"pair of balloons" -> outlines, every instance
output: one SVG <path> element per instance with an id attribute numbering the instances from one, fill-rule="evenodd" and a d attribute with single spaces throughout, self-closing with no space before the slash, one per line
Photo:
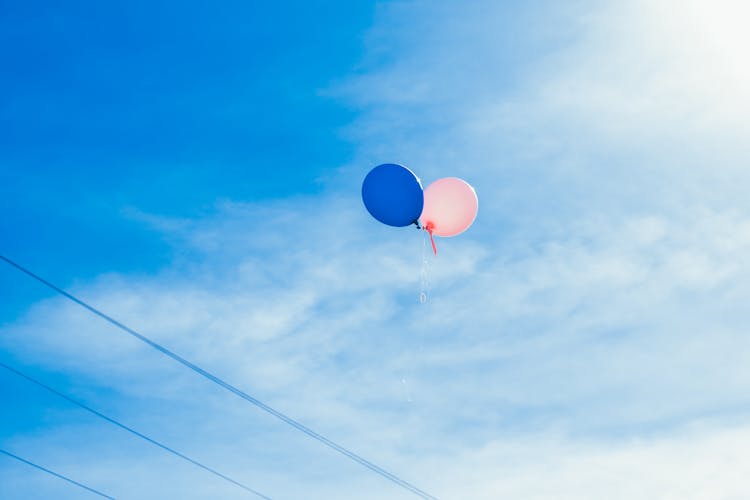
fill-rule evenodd
<path id="1" fill-rule="evenodd" d="M 470 227 L 475 219 L 478 211 L 478 200 L 475 190 L 464 180 L 454 177 L 450 177 L 439 179 L 423 189 L 420 181 L 412 171 L 402 165 L 394 164 L 382 164 L 372 169 L 365 178 L 362 187 L 362 196 L 365 206 L 370 214 L 379 221 L 390 226 L 401 227 L 415 224 L 428 232 L 431 238 L 433 249 L 437 254 L 433 236 L 448 237 L 458 235 Z"/>

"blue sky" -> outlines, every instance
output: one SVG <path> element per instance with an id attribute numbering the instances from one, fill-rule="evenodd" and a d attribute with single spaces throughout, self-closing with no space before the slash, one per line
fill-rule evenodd
<path id="1" fill-rule="evenodd" d="M 355 66 L 362 51 L 362 34 L 373 18 L 373 5 L 317 4 L 300 3 L 276 7 L 233 2 L 209 9 L 197 3 L 167 2 L 156 6 L 138 1 L 119 8 L 100 7 L 90 2 L 72 2 L 63 7 L 43 2 L 24 2 L 4 8 L 3 27 L 3 64 L 9 77 L 2 80 L 3 209 L 15 216 L 3 218 L 3 233 L 17 235 L 9 240 L 25 255 L 36 251 L 47 263 L 45 247 L 54 246 L 75 267 L 72 276 L 96 274 L 111 269 L 112 259 L 118 259 L 117 270 L 151 270 L 168 260 L 169 248 L 123 215 L 129 209 L 181 216 L 198 215 L 210 209 L 217 198 L 265 200 L 321 190 L 315 178 L 351 157 L 353 146 L 336 133 L 354 114 L 342 103 L 320 97 L 320 90 Z M 76 241 L 71 245 L 62 242 L 73 234 Z"/>
<path id="2" fill-rule="evenodd" d="M 169 3 L 112 8 L 85 2 L 58 7 L 32 3 L 7 8 L 0 20 L 3 45 L 0 116 L 0 242 L 4 253 L 268 403 L 441 498 L 745 498 L 750 430 L 747 298 L 750 287 L 750 205 L 747 200 L 749 146 L 750 74 L 745 63 L 747 5 L 737 1 L 532 2 L 475 2 L 289 3 L 275 8 L 237 2 L 215 7 Z M 394 486 L 231 397 L 8 268 L 0 269 L 0 359 L 276 498 L 402 498 Z M 0 442 L 4 448 L 121 498 L 240 498 L 243 494 L 8 374 L 0 374 Z M 475 225 L 461 237 L 439 240 L 440 257 L 425 259 L 422 234 L 380 226 L 362 208 L 358 188 L 370 166 L 397 161 L 415 170 L 425 183 L 443 176 L 462 176 L 477 188 L 481 209 Z M 15 498 L 80 498 L 69 486 L 6 459 L 0 461 L 0 496 Z M 431 284 L 427 305 L 418 301 L 423 276 Z"/>

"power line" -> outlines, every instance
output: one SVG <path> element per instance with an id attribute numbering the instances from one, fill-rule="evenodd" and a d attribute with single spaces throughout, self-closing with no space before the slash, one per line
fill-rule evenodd
<path id="1" fill-rule="evenodd" d="M 108 499 L 115 500 L 114 498 L 101 492 L 76 481 L 46 468 L 36 464 L 0 448 L 0 453 L 17 460 L 56 477 L 86 490 L 100 496 Z"/>
<path id="2" fill-rule="evenodd" d="M 124 430 L 157 446 L 221 478 L 259 497 L 268 500 L 272 499 L 251 488 L 197 461 L 153 439 L 103 414 L 39 381 L 1 362 L 0 366 L 32 383 L 37 385 L 79 407 L 119 427 Z"/>
<path id="3" fill-rule="evenodd" d="M 168 349 L 120 322 L 108 315 L 41 277 L 5 256 L 0 255 L 0 259 L 27 275 L 118 328 L 207 379 L 305 434 L 354 461 L 418 496 L 426 499 L 437 500 L 433 496 L 353 452 L 318 433 L 306 426 L 257 399 Z"/>

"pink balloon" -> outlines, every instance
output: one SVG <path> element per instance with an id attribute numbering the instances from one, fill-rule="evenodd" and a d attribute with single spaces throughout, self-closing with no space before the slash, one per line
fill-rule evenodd
<path id="1" fill-rule="evenodd" d="M 436 236 L 448 237 L 458 235 L 470 227 L 476 218 L 478 210 L 478 200 L 475 190 L 468 183 L 461 179 L 453 177 L 438 179 L 424 190 L 424 205 L 420 220 L 422 226 Z"/>

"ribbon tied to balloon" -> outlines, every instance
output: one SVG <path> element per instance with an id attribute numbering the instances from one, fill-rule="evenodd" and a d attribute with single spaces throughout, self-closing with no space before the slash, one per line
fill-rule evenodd
<path id="1" fill-rule="evenodd" d="M 476 218 L 478 210 L 478 200 L 475 190 L 464 180 L 454 177 L 439 178 L 423 190 L 420 180 L 410 169 L 398 164 L 382 164 L 372 169 L 365 178 L 362 187 L 362 196 L 365 207 L 373 217 L 384 224 L 396 227 L 405 227 L 413 224 L 428 232 L 434 253 L 437 253 L 434 237 L 451 237 L 462 233 L 470 227 Z"/>

